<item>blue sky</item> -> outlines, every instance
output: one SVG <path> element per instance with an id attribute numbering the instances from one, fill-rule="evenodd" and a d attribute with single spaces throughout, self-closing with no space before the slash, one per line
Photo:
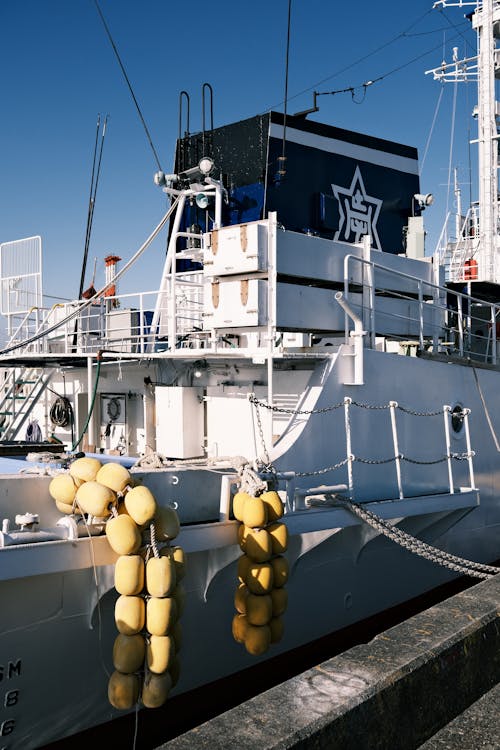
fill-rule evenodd
<path id="1" fill-rule="evenodd" d="M 96 286 L 104 281 L 103 258 L 113 252 L 128 260 L 165 212 L 165 197 L 151 179 L 158 166 L 93 0 L 3 0 L 0 4 L 0 69 L 2 100 L 0 123 L 0 242 L 41 234 L 43 240 L 44 293 L 73 299 L 78 290 L 83 254 L 97 114 L 109 115 L 89 253 L 89 275 L 97 258 Z M 288 111 L 292 113 L 312 106 L 312 93 L 356 87 L 354 98 L 348 93 L 319 97 L 320 110 L 311 119 L 416 146 L 422 158 L 429 139 L 441 86 L 423 72 L 451 58 L 453 46 L 458 46 L 460 55 L 472 53 L 476 40 L 461 10 L 432 11 L 432 0 L 342 3 L 331 0 L 292 0 Z M 283 110 L 288 0 L 222 0 L 179 2 L 164 0 L 99 0 L 165 172 L 171 170 L 178 127 L 179 91 L 188 90 L 191 100 L 191 131 L 201 129 L 201 88 L 206 81 L 214 90 L 214 123 L 216 127 L 272 108 Z M 434 248 L 448 204 L 447 191 L 454 85 L 446 85 L 422 172 L 422 191 L 435 194 L 435 204 L 426 211 L 429 251 Z M 470 115 L 477 96 L 474 84 L 459 89 L 452 165 L 458 167 L 460 182 L 469 180 L 467 133 L 474 125 Z M 164 245 L 160 240 L 148 253 L 143 268 L 121 282 L 120 290 L 155 289 L 162 266 Z M 384 77 L 368 89 L 362 102 L 362 82 Z M 469 187 L 463 184 L 464 201 L 469 197 Z"/>

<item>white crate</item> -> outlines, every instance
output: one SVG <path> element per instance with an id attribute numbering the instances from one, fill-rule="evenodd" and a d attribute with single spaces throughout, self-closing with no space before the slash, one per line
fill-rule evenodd
<path id="1" fill-rule="evenodd" d="M 262 326 L 267 324 L 267 307 L 268 286 L 266 281 L 252 278 L 241 280 L 228 280 L 214 281 L 207 279 L 204 284 L 204 325 L 205 329 Z"/>
<path id="2" fill-rule="evenodd" d="M 247 224 L 228 226 L 204 235 L 204 250 L 203 255 L 205 275 L 219 276 L 267 270 L 267 224 L 254 222 Z"/>

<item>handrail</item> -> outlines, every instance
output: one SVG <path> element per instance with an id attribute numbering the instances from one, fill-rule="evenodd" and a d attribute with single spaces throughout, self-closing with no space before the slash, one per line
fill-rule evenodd
<path id="1" fill-rule="evenodd" d="M 465 293 L 443 287 L 430 281 L 426 281 L 410 274 L 386 266 L 350 253 L 344 257 L 344 298 L 348 303 L 350 297 L 349 264 L 354 261 L 366 267 L 409 281 L 415 285 L 419 312 L 419 331 L 418 335 L 420 351 L 425 347 L 424 322 L 423 312 L 427 306 L 446 314 L 446 324 L 439 327 L 451 330 L 455 327 L 450 327 L 449 322 L 455 316 L 458 329 L 458 348 L 460 356 L 473 350 L 466 350 L 465 341 L 466 336 L 475 337 L 478 341 L 485 338 L 487 348 L 485 359 L 490 356 L 492 364 L 497 364 L 496 343 L 498 339 L 497 334 L 496 322 L 500 314 L 500 304 L 489 302 Z M 373 330 L 369 331 L 370 335 L 375 333 L 375 317 L 376 313 L 375 296 L 376 286 L 374 282 L 369 288 L 369 303 L 372 314 L 370 322 Z M 480 334 L 471 332 L 471 324 L 474 319 L 488 326 L 488 335 L 485 337 Z M 489 308 L 489 319 L 474 318 L 471 313 L 471 309 L 474 305 L 480 308 Z M 439 299 L 456 299 L 456 308 L 451 308 L 448 302 L 442 305 L 438 304 Z M 406 298 L 399 292 L 392 291 L 393 297 Z M 424 298 L 424 288 L 429 296 L 429 303 Z M 346 325 L 345 335 L 347 342 L 349 333 Z M 380 287 L 380 289 L 391 294 L 391 290 Z M 491 342 L 491 355 L 487 354 Z M 406 299 L 415 301 L 412 296 Z"/>

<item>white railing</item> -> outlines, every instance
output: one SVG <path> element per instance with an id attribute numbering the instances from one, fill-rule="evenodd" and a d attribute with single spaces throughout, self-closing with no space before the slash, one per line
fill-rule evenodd
<path id="1" fill-rule="evenodd" d="M 8 344 L 15 344 L 34 335 L 36 339 L 26 346 L 19 349 L 18 353 L 37 353 L 88 354 L 104 349 L 128 353 L 144 354 L 153 341 L 153 351 L 167 348 L 169 334 L 174 333 L 175 348 L 201 345 L 200 331 L 202 330 L 203 295 L 202 272 L 194 271 L 175 275 L 175 304 L 172 305 L 170 287 L 162 292 L 152 291 L 114 296 L 104 296 L 89 305 L 87 301 L 74 301 L 55 305 L 49 309 L 38 308 L 28 312 L 18 325 Z M 159 312 L 156 329 L 152 330 L 153 312 L 156 308 Z M 79 307 L 81 312 L 75 317 L 69 318 Z M 172 313 L 176 324 L 171 323 Z"/>
<path id="2" fill-rule="evenodd" d="M 388 268 L 377 263 L 349 254 L 344 259 L 344 300 L 361 316 L 369 345 L 375 349 L 375 337 L 379 335 L 410 344 L 414 342 L 419 351 L 429 350 L 496 364 L 500 357 L 500 305 L 485 301 Z M 350 290 L 349 280 L 353 275 L 352 267 L 359 263 L 366 271 L 363 297 Z M 349 344 L 351 323 L 346 315 L 345 340 Z M 405 334 L 390 332 L 398 328 L 405 330 Z M 394 277 L 394 285 L 387 281 L 388 277 Z M 384 283 L 377 283 L 377 278 L 382 278 Z"/>

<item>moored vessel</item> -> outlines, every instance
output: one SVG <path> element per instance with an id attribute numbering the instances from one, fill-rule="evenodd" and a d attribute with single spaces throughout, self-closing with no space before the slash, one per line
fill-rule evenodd
<path id="1" fill-rule="evenodd" d="M 106 285 L 86 298 L 44 309 L 39 303 L 37 238 L 2 245 L 0 278 L 7 297 L 10 341 L 1 352 L 3 441 L 16 441 L 30 426 L 65 448 L 61 452 L 31 454 L 22 474 L 4 474 L 0 482 L 1 678 L 0 735 L 4 748 L 35 748 L 115 718 L 120 711 L 107 700 L 112 670 L 123 673 L 112 656 L 117 636 L 115 568 L 119 555 L 106 533 L 113 502 L 100 513 L 73 506 L 62 513 L 49 490 L 54 477 L 68 475 L 82 454 L 100 464 L 119 463 L 130 473 L 130 489 L 143 485 L 161 508 L 176 512 L 181 526 L 175 542 L 187 556 L 175 692 L 183 693 L 320 638 L 427 591 L 459 574 L 486 577 L 497 571 L 488 564 L 499 558 L 500 516 L 497 425 L 498 403 L 498 225 L 496 128 L 486 132 L 488 88 L 495 71 L 494 41 L 500 17 L 500 4 L 490 1 L 472 5 L 481 46 L 478 66 L 481 188 L 478 208 L 439 254 L 424 256 L 423 212 L 431 197 L 420 192 L 416 150 L 400 144 L 273 112 L 224 127 L 179 136 L 173 173 L 157 172 L 155 182 L 170 200 L 170 207 L 135 255 L 120 269 L 118 256 L 108 256 Z M 117 285 L 168 223 L 168 248 L 158 291 L 120 296 Z M 278 493 L 281 511 L 274 516 L 240 513 L 234 499 L 244 492 L 254 510 L 263 494 Z M 251 640 L 234 627 L 235 618 L 248 617 L 248 595 L 258 597 L 251 627 L 264 629 L 281 616 L 281 627 L 273 634 L 259 629 Z M 141 527 L 140 555 L 158 557 L 154 529 Z M 273 580 L 252 590 L 257 572 L 271 569 Z M 11 279 L 23 278 L 30 293 L 21 300 Z M 263 613 L 274 590 L 286 589 L 279 602 Z M 244 552 L 255 575 L 240 567 Z M 243 581 L 249 591 L 234 600 Z M 142 680 L 142 666 L 129 671 Z"/>

